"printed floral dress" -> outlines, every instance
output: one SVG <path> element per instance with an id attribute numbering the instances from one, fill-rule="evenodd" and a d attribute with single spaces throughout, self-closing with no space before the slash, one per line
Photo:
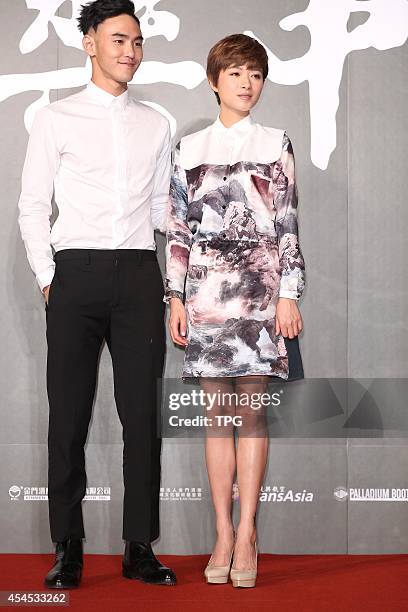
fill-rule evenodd
<path id="1" fill-rule="evenodd" d="M 298 240 L 297 211 L 297 193 L 293 149 L 285 130 L 261 126 L 247 116 L 228 129 L 218 119 L 207 128 L 183 138 L 176 150 L 170 190 L 166 254 L 166 302 L 172 295 L 185 299 L 188 327 L 183 373 L 182 377 L 226 377 L 250 375 L 278 376 L 282 379 L 303 378 L 303 372 L 297 337 L 291 340 L 275 334 L 275 310 L 279 296 L 299 300 L 304 288 L 304 262 Z"/>

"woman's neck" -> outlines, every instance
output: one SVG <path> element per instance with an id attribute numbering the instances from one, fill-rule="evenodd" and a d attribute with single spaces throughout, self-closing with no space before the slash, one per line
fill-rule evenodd
<path id="1" fill-rule="evenodd" d="M 219 116 L 220 120 L 225 127 L 228 128 L 240 121 L 249 115 L 249 111 L 243 112 L 237 112 L 232 109 L 224 108 L 221 105 L 221 108 Z"/>

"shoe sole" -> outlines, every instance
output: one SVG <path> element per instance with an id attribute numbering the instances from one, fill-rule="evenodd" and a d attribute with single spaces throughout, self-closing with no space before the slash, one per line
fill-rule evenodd
<path id="1" fill-rule="evenodd" d="M 159 586 L 174 586 L 178 583 L 174 582 L 149 582 L 138 576 L 135 576 L 126 570 L 122 570 L 122 576 L 125 578 L 133 580 L 138 580 L 146 584 L 154 585 Z"/>
<path id="2" fill-rule="evenodd" d="M 57 590 L 74 590 L 79 588 L 80 586 L 81 585 L 73 586 L 51 586 L 44 583 L 44 587 L 48 589 Z"/>
<path id="3" fill-rule="evenodd" d="M 228 576 L 220 576 L 218 577 L 206 577 L 206 582 L 209 584 L 226 584 L 228 581 Z"/>
<path id="4" fill-rule="evenodd" d="M 239 580 L 234 580 L 232 581 L 233 585 L 233 587 L 244 587 L 248 588 L 251 587 L 255 587 L 256 583 L 256 580 L 252 579 L 246 580 L 241 580 L 237 579 Z"/>

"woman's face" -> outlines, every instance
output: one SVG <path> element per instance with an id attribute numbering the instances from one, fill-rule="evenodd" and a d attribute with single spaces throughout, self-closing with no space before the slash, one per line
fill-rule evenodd
<path id="1" fill-rule="evenodd" d="M 262 72 L 257 69 L 249 69 L 246 65 L 230 67 L 220 72 L 217 85 L 215 86 L 210 83 L 212 89 L 218 93 L 221 101 L 221 107 L 237 112 L 239 114 L 247 114 L 254 107 L 258 100 L 262 91 L 264 83 Z"/>

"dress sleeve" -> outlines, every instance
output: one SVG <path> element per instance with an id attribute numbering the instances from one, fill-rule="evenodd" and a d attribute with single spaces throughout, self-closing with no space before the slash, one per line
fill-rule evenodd
<path id="1" fill-rule="evenodd" d="M 277 168 L 275 204 L 276 211 L 275 224 L 279 247 L 279 256 L 281 272 L 281 278 L 279 296 L 298 300 L 303 293 L 305 282 L 305 266 L 298 239 L 297 207 L 298 203 L 298 195 L 295 174 L 295 163 L 292 144 L 285 130 L 283 137 L 282 148 L 280 159 L 276 164 Z"/>
<path id="2" fill-rule="evenodd" d="M 176 149 L 174 155 L 173 171 L 171 176 L 169 197 L 168 202 L 166 256 L 166 276 L 164 301 L 168 302 L 171 297 L 178 297 L 183 300 L 184 294 L 184 288 L 192 239 L 192 233 L 187 223 L 188 195 L 186 173 L 180 164 L 180 143 Z"/>

